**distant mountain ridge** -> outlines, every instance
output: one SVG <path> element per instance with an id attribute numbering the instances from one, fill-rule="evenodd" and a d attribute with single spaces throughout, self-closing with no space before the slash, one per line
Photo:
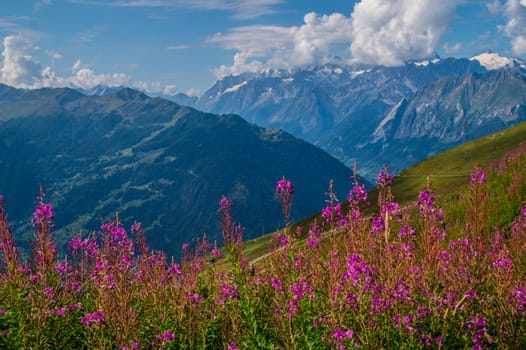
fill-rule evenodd
<path id="1" fill-rule="evenodd" d="M 438 134 L 449 134 L 444 128 L 449 123 L 440 123 L 439 118 L 450 119 L 455 111 L 447 107 L 448 115 L 439 111 L 442 105 L 447 106 L 462 102 L 460 107 L 468 120 L 464 120 L 459 124 L 478 125 L 477 117 L 487 123 L 464 135 L 468 140 L 481 133 L 489 133 L 523 120 L 523 113 L 505 113 L 499 121 L 486 117 L 491 114 L 490 107 L 495 111 L 523 110 L 524 102 L 524 88 L 520 82 L 526 74 L 526 62 L 517 58 L 511 58 L 488 52 L 468 59 L 430 57 L 426 59 L 408 61 L 405 65 L 397 67 L 374 66 L 359 64 L 335 63 L 292 70 L 266 70 L 259 73 L 248 73 L 226 77 L 218 81 L 191 105 L 203 110 L 216 113 L 233 112 L 263 127 L 278 127 L 321 147 L 350 166 L 356 160 L 369 179 L 373 178 L 385 163 L 390 164 L 395 172 L 409 166 L 431 154 L 437 153 L 455 143 L 441 142 L 423 152 L 415 144 L 436 143 Z M 433 137 L 421 134 L 419 138 L 410 137 L 405 146 L 401 136 L 392 142 L 392 135 L 385 132 L 386 120 L 394 116 L 393 109 L 407 104 L 420 96 L 424 91 L 427 97 L 436 96 L 435 111 L 426 110 L 434 114 Z M 455 99 L 454 92 L 467 84 L 477 74 L 488 77 L 479 79 L 478 83 L 502 89 L 509 85 L 515 88 L 507 91 L 507 99 L 494 101 L 484 110 L 483 104 L 476 104 L 477 108 L 463 100 L 447 101 L 448 97 Z M 400 121 L 402 129 L 417 123 L 407 115 Z M 399 159 L 391 160 L 389 154 L 398 152 L 400 148 L 406 150 Z M 504 75 L 494 74 L 499 69 L 510 73 Z M 485 87 L 479 86 L 481 94 Z M 377 156 L 379 148 L 384 151 Z M 378 138 L 380 132 L 385 137 Z M 455 136 L 458 142 L 458 129 Z M 193 101 L 186 99 L 186 103 Z"/>
<path id="2" fill-rule="evenodd" d="M 274 196 L 275 183 L 284 175 L 293 181 L 296 191 L 292 211 L 294 220 L 309 215 L 324 206 L 329 182 L 333 178 L 337 192 L 344 200 L 351 184 L 352 171 L 323 151 L 280 130 L 260 128 L 235 115 L 217 115 L 205 113 L 159 98 L 152 98 L 136 90 L 123 88 L 108 94 L 88 96 L 71 89 L 46 89 L 23 91 L 0 85 L 0 181 L 0 194 L 4 195 L 7 208 L 18 241 L 26 243 L 27 235 L 31 233 L 29 218 L 41 182 L 56 211 L 57 236 L 63 247 L 72 230 L 96 231 L 102 219 L 117 213 L 128 227 L 135 220 L 143 221 L 153 247 L 177 256 L 182 244 L 204 233 L 220 244 L 217 203 L 223 194 L 234 200 L 234 213 L 241 224 L 245 226 L 247 239 L 274 230 L 283 224 L 280 206 Z"/>

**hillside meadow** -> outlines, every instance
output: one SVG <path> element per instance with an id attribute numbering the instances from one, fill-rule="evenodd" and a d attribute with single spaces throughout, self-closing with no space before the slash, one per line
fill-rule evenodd
<path id="1" fill-rule="evenodd" d="M 7 349 L 522 349 L 526 343 L 526 144 L 520 143 L 486 166 L 470 168 L 465 185 L 450 190 L 447 196 L 437 196 L 431 178 L 411 200 L 400 204 L 392 190 L 396 178 L 383 170 L 378 176 L 374 206 L 362 183 L 356 182 L 345 199 L 328 192 L 326 208 L 305 230 L 289 224 L 295 194 L 293 183 L 284 177 L 275 187 L 276 205 L 281 206 L 287 227 L 271 235 L 269 252 L 255 261 L 246 258 L 242 226 L 232 214 L 233 202 L 226 197 L 218 198 L 218 219 L 221 223 L 224 249 L 218 249 L 218 243 L 208 242 L 205 236 L 182 245 L 182 261 L 173 261 L 162 252 L 149 249 L 142 223 L 122 223 L 118 217 L 103 224 L 97 232 L 76 235 L 69 241 L 67 255 L 59 255 L 53 235 L 55 213 L 42 190 L 32 219 L 33 231 L 30 258 L 22 262 L 12 236 L 2 196 L 0 203 L 0 347 Z"/>

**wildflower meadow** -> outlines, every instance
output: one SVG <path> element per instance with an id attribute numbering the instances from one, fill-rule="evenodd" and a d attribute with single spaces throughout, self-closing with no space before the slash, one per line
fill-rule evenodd
<path id="1" fill-rule="evenodd" d="M 521 145 L 485 169 L 475 167 L 466 186 L 439 197 L 429 183 L 412 203 L 401 205 L 391 193 L 391 184 L 397 179 L 383 170 L 377 178 L 378 202 L 372 203 L 363 185 L 355 181 L 348 196 L 340 201 L 331 190 L 320 218 L 301 231 L 289 223 L 290 212 L 294 209 L 294 183 L 284 177 L 276 184 L 276 205 L 282 205 L 286 226 L 272 236 L 270 253 L 250 262 L 243 254 L 243 227 L 232 215 L 233 202 L 225 196 L 219 200 L 218 210 L 224 241 L 216 244 L 203 237 L 182 246 L 182 261 L 174 261 L 162 252 L 150 249 L 141 223 L 122 223 L 118 217 L 102 225 L 98 232 L 72 237 L 66 254 L 59 254 L 53 236 L 54 210 L 41 191 L 32 221 L 34 230 L 29 258 L 22 262 L 13 240 L 3 202 L 8 199 L 0 198 L 0 347 L 4 349 L 452 349 L 525 349 L 526 340 L 526 145 Z"/>

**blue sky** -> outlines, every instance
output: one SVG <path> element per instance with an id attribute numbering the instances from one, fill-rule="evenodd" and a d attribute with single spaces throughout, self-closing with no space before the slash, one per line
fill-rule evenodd
<path id="1" fill-rule="evenodd" d="M 354 62 L 390 65 L 402 64 L 405 60 L 427 57 L 436 51 L 440 56 L 469 57 L 490 50 L 506 56 L 526 58 L 526 0 L 331 0 L 104 0 L 3 0 L 0 12 L 0 82 L 16 87 L 35 88 L 46 86 L 79 86 L 87 88 L 99 84 L 114 86 L 126 85 L 154 92 L 176 93 L 180 91 L 195 94 L 203 93 L 217 79 L 226 75 L 271 68 L 289 68 L 331 61 L 336 56 Z"/>

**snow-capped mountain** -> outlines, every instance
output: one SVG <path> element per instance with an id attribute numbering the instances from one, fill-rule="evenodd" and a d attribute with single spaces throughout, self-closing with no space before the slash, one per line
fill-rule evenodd
<path id="1" fill-rule="evenodd" d="M 291 71 L 283 70 L 227 77 L 215 83 L 196 103 L 196 107 L 213 113 L 236 113 L 257 124 L 284 129 L 311 142 L 318 143 L 325 138 L 326 134 L 351 118 L 367 125 L 383 118 L 383 113 L 403 98 L 414 93 L 424 86 L 446 76 L 463 74 L 467 72 L 481 72 L 486 71 L 477 61 L 446 59 L 429 61 L 426 65 L 420 62 L 410 63 L 400 67 L 388 67 L 340 64 L 330 64 Z"/>
<path id="2" fill-rule="evenodd" d="M 468 59 L 441 58 L 436 55 L 423 59 L 407 61 L 405 65 L 392 67 L 352 64 L 342 60 L 335 60 L 330 64 L 320 65 L 291 70 L 266 69 L 258 73 L 246 73 L 234 76 L 228 76 L 218 81 L 199 98 L 182 94 L 161 97 L 208 112 L 219 114 L 235 113 L 240 115 L 248 121 L 265 127 L 282 129 L 319 146 L 350 166 L 357 159 L 362 170 L 371 180 L 385 162 L 396 171 L 409 166 L 427 156 L 458 143 L 458 125 L 471 124 L 475 125 L 478 118 L 490 126 L 480 126 L 482 131 L 465 134 L 465 138 L 470 139 L 482 133 L 494 131 L 525 119 L 521 113 L 524 103 L 523 98 L 526 93 L 520 82 L 526 75 L 526 62 L 518 58 L 511 58 L 488 52 Z M 400 131 L 408 125 L 416 125 L 409 122 L 410 116 L 422 119 L 425 111 L 430 134 L 423 132 L 416 139 L 414 135 L 407 138 L 407 142 L 422 144 L 433 138 L 430 149 L 423 147 L 414 150 L 409 144 L 400 159 L 388 154 L 404 143 L 402 134 L 398 134 L 396 143 L 392 138 L 395 123 L 402 123 Z M 486 104 L 480 104 L 474 109 L 477 101 L 467 99 L 460 91 L 475 80 L 479 82 L 478 89 L 499 89 L 492 96 L 500 95 L 498 99 L 485 98 Z M 497 114 L 502 115 L 502 122 L 491 121 L 486 116 Z M 452 139 L 445 127 L 455 127 L 456 136 Z M 427 95 L 425 104 L 417 104 L 423 93 Z M 461 120 L 452 124 L 443 121 L 449 118 Z M 505 70 L 511 74 L 489 74 Z M 438 134 L 447 139 L 437 141 Z M 469 123 L 462 119 L 470 117 Z M 462 118 L 457 110 L 462 110 Z M 400 119 L 401 112 L 405 117 Z"/>
<path id="3" fill-rule="evenodd" d="M 465 142 L 497 131 L 526 120 L 526 75 L 516 71 L 499 69 L 482 74 L 468 73 L 461 76 L 442 79 L 425 87 L 414 95 L 402 100 L 387 113 L 385 118 L 380 122 L 369 141 L 359 146 L 361 156 L 366 166 L 373 166 L 389 158 L 389 165 L 399 171 L 411 164 Z"/>
<path id="4" fill-rule="evenodd" d="M 438 152 L 459 142 L 458 125 L 481 125 L 464 135 L 467 139 L 494 131 L 525 119 L 522 113 L 526 91 L 519 81 L 524 81 L 526 74 L 526 63 L 520 59 L 503 57 L 493 53 L 486 53 L 468 59 L 442 58 L 435 56 L 424 59 L 409 61 L 403 66 L 391 67 L 349 64 L 344 61 L 292 70 L 269 70 L 226 77 L 218 81 L 192 105 L 207 112 L 239 114 L 250 122 L 267 127 L 283 129 L 319 146 L 350 165 L 357 159 L 362 170 L 371 180 L 385 162 L 396 171 L 411 165 L 430 154 Z M 427 126 L 417 135 L 408 136 L 401 131 L 419 124 L 410 118 L 422 119 L 424 110 Z M 469 81 L 477 81 L 476 87 L 482 95 L 486 88 L 485 103 L 478 103 L 477 98 L 464 91 L 470 86 Z M 401 158 L 388 153 L 399 150 L 404 141 L 404 136 L 409 144 Z M 412 149 L 411 144 L 423 144 L 429 142 L 438 147 Z M 424 92 L 430 108 L 425 108 L 417 102 Z M 446 127 L 456 128 L 454 137 L 447 132 Z M 493 74 L 504 70 L 510 74 Z M 445 122 L 453 118 L 456 123 Z M 435 141 L 443 137 L 443 143 Z M 497 89 L 492 94 L 488 89 Z M 493 120 L 490 115 L 498 116 Z"/>
<path id="5" fill-rule="evenodd" d="M 497 53 L 490 52 L 486 52 L 476 56 L 472 57 L 471 60 L 475 60 L 477 61 L 488 70 L 516 68 L 526 69 L 526 61 L 519 58 L 512 58 L 501 56 Z"/>

